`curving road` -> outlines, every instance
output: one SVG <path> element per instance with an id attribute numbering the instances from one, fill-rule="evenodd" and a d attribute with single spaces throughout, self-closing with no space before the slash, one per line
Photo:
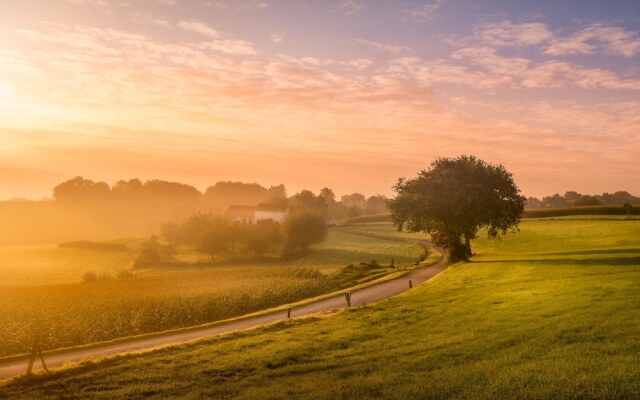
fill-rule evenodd
<path id="1" fill-rule="evenodd" d="M 183 332 L 171 332 L 164 335 L 120 343 L 113 343 L 88 349 L 80 349 L 53 355 L 45 355 L 45 360 L 47 367 L 58 367 L 68 363 L 78 362 L 88 359 L 100 358 L 124 352 L 153 350 L 160 347 L 173 345 L 200 338 L 252 328 L 282 320 L 287 318 L 287 310 L 267 314 L 234 321 L 200 329 Z M 430 279 L 445 269 L 446 263 L 444 257 L 435 264 L 414 270 L 401 277 L 387 281 L 352 292 L 351 301 L 351 306 L 358 306 L 371 303 L 388 298 L 409 290 L 409 280 L 414 286 Z M 343 308 L 347 306 L 344 294 L 331 297 L 291 309 L 291 318 L 308 316 L 319 312 Z M 0 364 L 0 379 L 5 379 L 22 374 L 26 371 L 27 358 Z M 40 361 L 36 360 L 34 370 L 42 368 Z M 418 242 L 427 247 L 433 247 L 430 243 L 423 241 Z"/>

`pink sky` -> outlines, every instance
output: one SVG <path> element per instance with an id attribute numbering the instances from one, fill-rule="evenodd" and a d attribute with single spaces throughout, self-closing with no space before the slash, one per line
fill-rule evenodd
<path id="1" fill-rule="evenodd" d="M 219 180 L 256 181 L 265 185 L 284 183 L 291 193 L 307 188 L 316 191 L 327 185 L 339 193 L 390 194 L 390 188 L 399 176 L 412 176 L 436 157 L 472 154 L 511 169 L 524 194 L 540 196 L 573 189 L 588 194 L 625 190 L 640 195 L 640 168 L 637 159 L 640 148 L 640 35 L 622 18 L 585 16 L 582 20 L 545 18 L 549 10 L 476 7 L 462 14 L 449 1 L 405 2 L 345 1 L 323 2 L 243 1 L 235 2 L 144 0 L 137 2 L 102 0 L 31 1 L 5 6 L 0 23 L 0 198 L 48 196 L 54 183 L 78 175 L 111 183 L 123 178 L 166 179 L 190 183 L 202 190 Z"/>

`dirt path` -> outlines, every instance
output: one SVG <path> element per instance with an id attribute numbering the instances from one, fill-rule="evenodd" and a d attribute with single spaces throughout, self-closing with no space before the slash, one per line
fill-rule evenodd
<path id="1" fill-rule="evenodd" d="M 276 312 L 221 324 L 200 329 L 158 336 L 120 343 L 107 344 L 103 346 L 76 350 L 54 355 L 45 355 L 45 361 L 48 367 L 58 367 L 68 363 L 78 362 L 88 359 L 100 358 L 124 352 L 148 350 L 160 347 L 173 345 L 200 338 L 253 328 L 287 318 L 287 310 Z M 446 261 L 442 259 L 435 264 L 414 270 L 399 278 L 387 281 L 352 292 L 351 306 L 359 306 L 385 299 L 409 290 L 409 283 L 410 279 L 414 286 L 428 280 L 446 268 Z M 347 306 L 344 295 L 339 295 L 297 307 L 291 309 L 291 318 L 308 316 L 319 312 L 343 308 Z M 26 371 L 27 359 L 23 359 L 0 364 L 0 379 L 5 379 L 22 374 Z M 34 370 L 42 368 L 38 359 L 34 365 Z M 423 246 L 432 247 L 429 243 L 420 241 Z"/>

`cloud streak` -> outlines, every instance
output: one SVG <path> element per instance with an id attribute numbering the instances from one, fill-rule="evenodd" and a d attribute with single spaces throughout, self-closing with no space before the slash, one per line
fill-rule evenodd
<path id="1" fill-rule="evenodd" d="M 195 21 L 181 21 L 176 25 L 180 28 L 186 31 L 199 34 L 211 38 L 219 38 L 221 35 L 216 29 L 212 28 L 206 24 L 201 22 Z"/>
<path id="2" fill-rule="evenodd" d="M 408 46 L 398 45 L 394 45 L 386 44 L 374 41 L 367 40 L 365 39 L 359 38 L 355 41 L 360 44 L 386 52 L 392 53 L 396 54 L 409 51 L 412 49 Z"/>

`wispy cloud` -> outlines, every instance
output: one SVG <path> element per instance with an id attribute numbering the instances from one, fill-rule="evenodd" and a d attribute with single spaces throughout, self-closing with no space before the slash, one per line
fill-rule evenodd
<path id="1" fill-rule="evenodd" d="M 472 35 L 461 37 L 454 35 L 446 38 L 447 42 L 457 47 L 461 47 L 478 45 L 492 47 L 514 47 L 533 46 L 538 48 L 544 54 L 553 56 L 602 53 L 632 57 L 640 53 L 640 33 L 618 27 L 608 26 L 601 24 L 593 24 L 583 28 L 571 34 L 562 35 L 552 32 L 548 25 L 540 22 L 514 23 L 508 20 L 482 24 L 474 29 Z"/>
<path id="2" fill-rule="evenodd" d="M 515 24 L 510 21 L 503 21 L 495 23 L 484 23 L 475 30 L 474 38 L 479 41 L 488 45 L 499 47 L 510 46 L 526 46 L 537 45 L 551 40 L 554 36 L 553 34 L 544 23 L 535 22 L 527 23 Z"/>
<path id="3" fill-rule="evenodd" d="M 232 0 L 228 1 L 203 1 L 202 4 L 208 7 L 231 8 L 237 10 L 249 10 L 264 9 L 269 6 L 267 2 L 263 1 L 245 1 Z"/>
<path id="4" fill-rule="evenodd" d="M 458 50 L 452 54 L 452 60 L 458 63 L 447 60 L 426 61 L 415 57 L 406 57 L 393 60 L 388 68 L 389 72 L 416 79 L 425 84 L 442 83 L 460 84 L 478 88 L 551 88 L 574 87 L 589 89 L 600 89 L 640 91 L 640 79 L 624 79 L 611 71 L 600 68 L 591 68 L 568 62 L 558 61 L 535 62 L 526 58 L 500 56 L 494 48 L 484 47 L 471 47 Z"/>
<path id="5" fill-rule="evenodd" d="M 354 41 L 360 44 L 367 46 L 383 51 L 393 53 L 399 53 L 409 51 L 412 49 L 408 46 L 400 45 L 394 45 L 377 42 L 359 38 Z"/>
<path id="6" fill-rule="evenodd" d="M 109 7 L 110 3 L 106 0 L 64 0 L 68 3 L 80 5 L 92 5 L 102 7 Z"/>
<path id="7" fill-rule="evenodd" d="M 252 43 L 247 41 L 234 39 L 228 39 L 226 40 L 216 40 L 208 42 L 202 43 L 199 47 L 203 49 L 211 50 L 215 51 L 219 51 L 226 54 L 245 55 L 256 55 L 258 52 L 254 47 Z"/>
<path id="8" fill-rule="evenodd" d="M 219 32 L 215 29 L 211 27 L 204 23 L 197 21 L 179 21 L 177 26 L 186 31 L 188 31 L 212 38 L 217 38 L 221 36 Z"/>
<path id="9" fill-rule="evenodd" d="M 245 4 L 241 4 L 237 6 L 237 9 L 241 10 L 262 9 L 267 8 L 268 4 L 264 2 L 260 1 L 256 1 L 256 2 L 247 3 Z"/>
<path id="10" fill-rule="evenodd" d="M 440 16 L 440 10 L 446 1 L 447 0 L 431 0 L 430 2 L 419 7 L 417 7 L 406 10 L 406 14 L 412 19 L 423 22 L 430 21 Z"/>
<path id="11" fill-rule="evenodd" d="M 353 14 L 361 12 L 367 8 L 367 3 L 363 0 L 341 0 L 339 5 L 336 8 L 336 10 L 344 11 L 348 14 Z"/>
<path id="12" fill-rule="evenodd" d="M 152 20 L 151 18 L 151 23 L 158 26 L 169 29 L 173 29 L 172 25 L 167 21 L 163 19 L 157 18 L 153 18 Z"/>
<path id="13" fill-rule="evenodd" d="M 630 57 L 640 53 L 640 36 L 637 32 L 629 31 L 619 27 L 613 27 L 600 24 L 594 24 L 583 29 L 569 36 L 555 39 L 547 48 L 545 53 L 550 55 L 587 54 L 598 52 L 613 54 Z"/>
<path id="14" fill-rule="evenodd" d="M 271 41 L 277 44 L 281 43 L 283 42 L 285 37 L 283 34 L 273 33 L 269 35 L 269 37 Z"/>

